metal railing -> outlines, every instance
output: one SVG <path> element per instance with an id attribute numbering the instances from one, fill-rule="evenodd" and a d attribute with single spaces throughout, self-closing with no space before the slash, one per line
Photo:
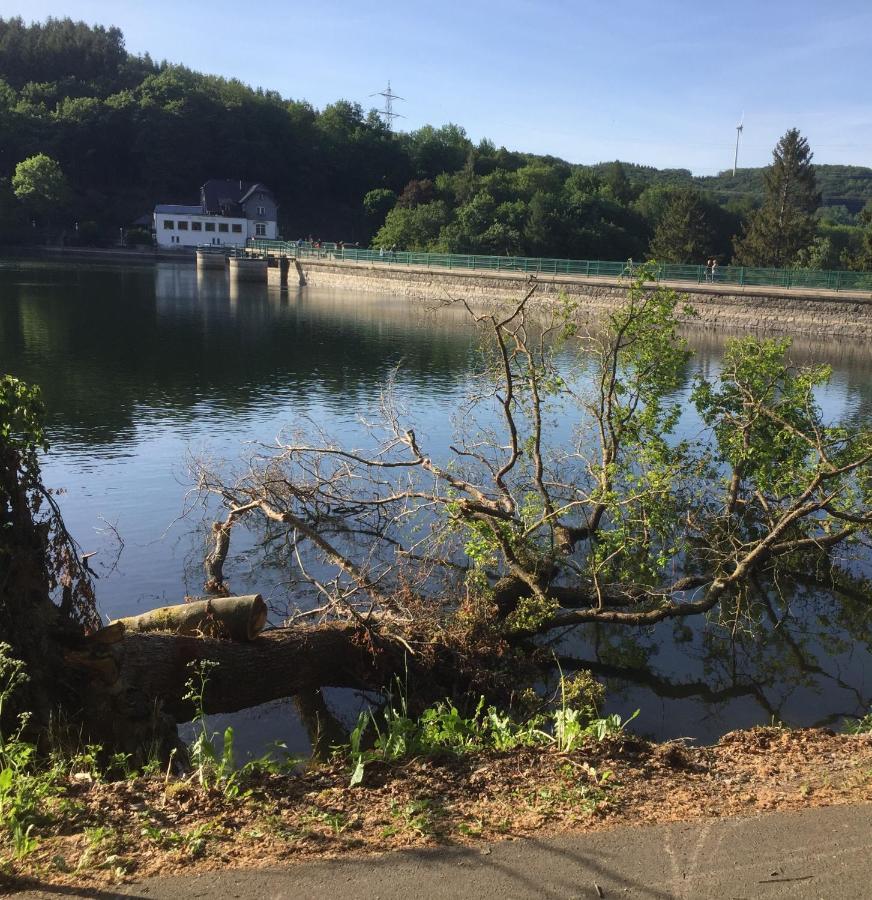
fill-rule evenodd
<path id="1" fill-rule="evenodd" d="M 612 261 L 432 253 L 346 248 L 333 244 L 311 245 L 276 240 L 250 239 L 246 246 L 247 252 L 302 258 L 330 259 L 390 265 L 399 265 L 456 270 L 468 270 L 616 278 L 633 274 L 638 264 Z M 718 266 L 713 274 L 703 265 L 657 264 L 655 268 L 655 281 L 660 282 L 731 284 L 735 285 L 837 291 L 872 291 L 872 272 L 814 270 Z"/>

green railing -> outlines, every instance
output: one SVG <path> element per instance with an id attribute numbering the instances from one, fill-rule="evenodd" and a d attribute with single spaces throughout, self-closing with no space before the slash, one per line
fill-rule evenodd
<path id="1" fill-rule="evenodd" d="M 275 240 L 253 239 L 247 242 L 247 250 L 258 254 L 308 258 L 332 259 L 390 265 L 402 265 L 431 268 L 615 278 L 630 275 L 637 265 L 626 262 L 579 260 L 460 254 L 450 254 L 346 248 L 333 244 L 317 246 Z M 840 291 L 872 291 L 872 272 L 863 272 L 718 266 L 713 276 L 701 265 L 658 264 L 655 269 L 657 281 L 705 284 L 713 281 L 717 284 Z"/>

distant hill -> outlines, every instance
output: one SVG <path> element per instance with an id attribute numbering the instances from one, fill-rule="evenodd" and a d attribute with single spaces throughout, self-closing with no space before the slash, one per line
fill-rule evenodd
<path id="1" fill-rule="evenodd" d="M 695 176 L 687 169 L 658 169 L 654 167 L 622 162 L 622 166 L 631 181 L 645 185 L 695 186 L 715 194 L 720 201 L 725 202 L 734 199 L 762 200 L 764 193 L 763 168 L 740 168 L 734 177 L 731 170 L 725 170 L 714 176 Z M 858 212 L 872 197 L 872 167 L 821 164 L 815 166 L 818 185 L 822 193 L 823 206 L 844 205 L 853 213 Z M 602 175 L 614 163 L 599 163 L 589 168 Z"/>
<path id="2" fill-rule="evenodd" d="M 818 186 L 822 193 L 823 206 L 844 205 L 853 213 L 858 212 L 872 197 L 872 168 L 854 166 L 821 164 L 815 166 Z M 699 186 L 716 194 L 724 201 L 732 197 L 751 197 L 756 200 L 763 198 L 763 168 L 738 169 L 735 178 L 730 170 L 722 172 L 715 176 L 701 177 L 693 179 Z"/>
<path id="3" fill-rule="evenodd" d="M 640 183 L 646 186 L 655 184 L 675 186 L 689 186 L 699 179 L 695 179 L 689 169 L 658 169 L 654 167 L 625 162 L 621 161 L 621 165 L 629 179 L 635 183 Z M 603 162 L 588 167 L 602 177 L 614 163 L 610 162 Z"/>

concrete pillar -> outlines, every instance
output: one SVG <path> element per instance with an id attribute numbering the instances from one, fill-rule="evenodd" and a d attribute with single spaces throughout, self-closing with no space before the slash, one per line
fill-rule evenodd
<path id="1" fill-rule="evenodd" d="M 268 263 L 267 259 L 254 259 L 239 257 L 229 257 L 229 271 L 231 284 L 235 282 L 252 282 L 267 283 Z"/>
<path id="2" fill-rule="evenodd" d="M 217 269 L 224 270 L 226 261 L 224 252 L 197 249 L 196 254 L 196 262 L 198 270 L 211 269 Z"/>
<path id="3" fill-rule="evenodd" d="M 269 259 L 269 264 L 267 274 L 267 280 L 270 285 L 288 286 L 288 274 L 290 267 L 290 260 L 286 257 L 274 257 Z"/>

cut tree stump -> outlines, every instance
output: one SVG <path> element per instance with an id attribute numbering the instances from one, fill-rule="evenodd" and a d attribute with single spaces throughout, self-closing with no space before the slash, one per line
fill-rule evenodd
<path id="1" fill-rule="evenodd" d="M 127 632 L 132 633 L 161 631 L 182 635 L 200 635 L 246 642 L 251 641 L 264 629 L 267 617 L 267 608 L 260 594 L 199 599 L 187 603 L 154 609 L 140 615 L 118 619 L 113 624 L 122 624 Z"/>

